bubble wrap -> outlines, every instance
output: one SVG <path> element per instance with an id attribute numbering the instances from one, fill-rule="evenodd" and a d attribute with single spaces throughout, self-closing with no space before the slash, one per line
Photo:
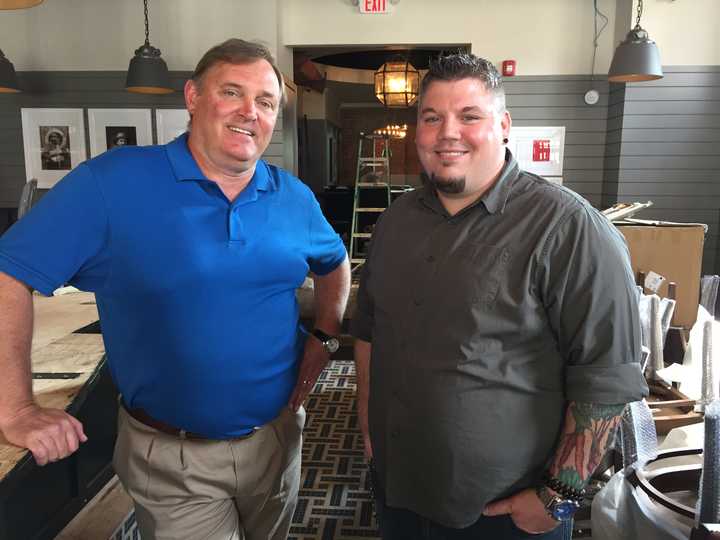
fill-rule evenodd
<path id="1" fill-rule="evenodd" d="M 642 294 L 639 299 L 639 309 L 642 345 L 650 351 L 645 367 L 645 374 L 648 379 L 656 380 L 660 378 L 656 372 L 664 368 L 664 362 L 663 351 L 666 337 L 675 307 L 675 301 L 670 299 L 661 299 L 656 294 L 646 295 Z"/>
<path id="2" fill-rule="evenodd" d="M 718 290 L 720 286 L 720 276 L 716 275 L 707 275 L 702 277 L 701 286 L 701 296 L 700 303 L 712 316 L 716 318 L 720 316 L 716 309 L 717 304 Z"/>
<path id="3" fill-rule="evenodd" d="M 699 507 L 699 518 L 701 523 L 720 523 L 720 401 L 714 401 L 705 408 L 705 439 L 703 459 L 703 472 L 701 477 Z"/>
<path id="4" fill-rule="evenodd" d="M 701 398 L 697 403 L 696 409 L 703 411 L 712 402 L 717 399 L 717 390 L 715 387 L 715 378 L 714 369 L 718 369 L 713 366 L 713 320 L 708 320 L 703 323 L 702 363 L 702 377 Z"/>
<path id="5" fill-rule="evenodd" d="M 623 466 L 626 471 L 631 467 L 642 466 L 650 460 L 657 458 L 657 435 L 652 413 L 645 399 L 629 403 L 622 415 L 619 429 L 620 439 L 620 445 L 623 457 Z"/>

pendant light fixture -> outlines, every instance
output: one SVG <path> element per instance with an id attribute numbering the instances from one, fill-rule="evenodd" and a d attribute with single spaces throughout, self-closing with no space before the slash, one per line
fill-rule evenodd
<path id="1" fill-rule="evenodd" d="M 387 107 L 408 107 L 414 104 L 417 99 L 420 79 L 418 70 L 408 61 L 398 57 L 385 63 L 374 73 L 374 85 L 376 97 Z"/>
<path id="2" fill-rule="evenodd" d="M 42 3 L 43 0 L 0 0 L 0 10 L 9 10 L 30 8 Z"/>
<path id="3" fill-rule="evenodd" d="M 17 93 L 21 91 L 13 64 L 5 56 L 0 49 L 0 93 Z"/>
<path id="4" fill-rule="evenodd" d="M 144 6 L 145 36 L 145 42 L 136 51 L 130 62 L 126 82 L 126 90 L 130 92 L 149 94 L 168 94 L 174 91 L 170 85 L 170 79 L 167 65 L 161 57 L 161 51 L 149 44 L 148 0 L 143 0 Z"/>
<path id="5" fill-rule="evenodd" d="M 639 82 L 659 79 L 663 77 L 659 53 L 656 43 L 649 38 L 647 31 L 640 26 L 640 22 L 643 10 L 643 0 L 638 0 L 636 25 L 627 35 L 624 41 L 617 47 L 609 70 L 608 79 L 612 82 Z"/>

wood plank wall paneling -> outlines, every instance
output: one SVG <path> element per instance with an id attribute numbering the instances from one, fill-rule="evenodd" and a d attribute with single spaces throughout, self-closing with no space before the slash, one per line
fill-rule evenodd
<path id="1" fill-rule="evenodd" d="M 611 96 L 617 95 L 618 111 L 611 120 L 609 116 L 605 162 L 606 180 L 603 194 L 620 202 L 652 200 L 655 205 L 637 217 L 670 221 L 706 223 L 709 227 L 705 242 L 703 274 L 720 272 L 720 66 L 683 67 L 664 67 L 665 77 L 656 81 L 629 84 L 625 87 L 611 85 Z"/>
<path id="2" fill-rule="evenodd" d="M 709 224 L 703 267 L 705 273 L 720 273 L 720 66 L 683 67 L 665 67 L 665 77 L 657 81 L 624 85 L 610 85 L 604 80 L 591 81 L 588 76 L 542 76 L 505 78 L 508 107 L 516 126 L 564 125 L 567 129 L 563 178 L 566 186 L 576 191 L 600 209 L 618 201 L 653 200 L 656 205 L 639 217 Z M 139 108 L 179 108 L 183 106 L 182 87 L 189 73 L 171 73 L 177 93 L 167 96 L 145 96 L 124 92 L 124 72 L 26 72 L 18 75 L 26 93 L 2 96 L 0 100 L 0 211 L 16 207 L 25 178 L 20 107 Z M 282 165 L 282 140 L 280 121 L 266 156 L 271 163 Z M 371 87 L 358 89 L 358 85 L 351 85 L 353 92 L 347 102 L 370 106 L 375 101 Z M 590 87 L 600 91 L 601 101 L 592 107 L 584 103 L 583 96 Z M 346 86 L 343 82 L 327 85 Z"/>
<path id="3" fill-rule="evenodd" d="M 563 184 L 577 192 L 597 207 L 602 207 L 607 132 L 610 97 L 609 86 L 606 80 L 592 80 L 587 76 L 536 76 L 504 78 L 508 106 L 515 126 L 566 126 Z M 600 93 L 600 101 L 592 106 L 584 103 L 584 93 L 593 88 Z"/>
<path id="4" fill-rule="evenodd" d="M 124 90 L 126 72 L 24 72 L 17 74 L 24 92 L 17 94 L 3 94 L 0 100 L 0 211 L 5 215 L 5 220 L 14 220 L 14 210 L 18 204 L 23 185 L 26 181 L 20 108 L 140 108 L 151 109 L 184 108 L 183 85 L 190 76 L 190 72 L 171 72 L 171 83 L 176 92 L 168 95 L 146 95 L 129 93 Z M 269 148 L 264 156 L 271 164 L 283 166 L 282 118 L 279 118 Z M 86 133 L 86 146 L 89 156 L 89 141 L 87 111 L 85 115 Z M 154 140 L 157 140 L 154 114 L 152 116 Z M 0 225 L 5 222 L 0 215 Z"/>

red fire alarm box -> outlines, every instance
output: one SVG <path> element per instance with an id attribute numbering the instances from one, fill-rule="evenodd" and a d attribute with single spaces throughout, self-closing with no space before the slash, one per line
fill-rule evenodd
<path id="1" fill-rule="evenodd" d="M 504 60 L 502 63 L 502 75 L 506 77 L 513 76 L 516 74 L 516 60 Z"/>

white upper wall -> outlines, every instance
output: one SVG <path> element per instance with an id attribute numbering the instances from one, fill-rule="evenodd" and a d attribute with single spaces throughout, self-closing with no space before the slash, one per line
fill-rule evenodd
<path id="1" fill-rule="evenodd" d="M 390 15 L 362 15 L 350 0 L 150 0 L 151 44 L 161 49 L 170 70 L 191 70 L 207 48 L 231 36 L 264 41 L 278 58 L 283 72 L 292 73 L 292 58 L 288 46 L 470 44 L 473 52 L 498 63 L 504 59 L 516 59 L 519 75 L 589 74 L 593 49 L 593 0 L 400 0 Z M 142 0 L 46 0 L 40 5 L 26 10 L 0 11 L 0 47 L 19 70 L 126 70 L 134 50 L 144 42 Z M 663 65 L 720 65 L 720 33 L 715 30 L 720 17 L 720 0 L 646 0 L 642 24 L 659 44 Z M 634 25 L 634 10 L 630 11 L 631 0 L 598 0 L 599 9 L 609 17 L 609 25 L 600 37 L 595 73 L 606 74 L 617 41 L 615 37 Z"/>
<path id="2" fill-rule="evenodd" d="M 720 22 L 720 0 L 645 0 L 641 25 L 648 33 L 651 39 L 657 43 L 663 65 L 720 65 L 720 33 L 718 29 Z M 637 0 L 633 0 L 632 26 L 635 20 Z"/>
<path id="3" fill-rule="evenodd" d="M 287 45 L 294 46 L 350 44 L 354 45 L 407 44 L 470 44 L 473 52 L 497 63 L 505 59 L 517 59 L 517 75 L 572 74 L 588 74 L 591 70 L 593 47 L 593 0 L 400 0 L 389 15 L 362 15 L 350 0 L 314 0 L 310 2 L 295 0 L 280 0 L 285 21 L 280 41 Z M 613 51 L 613 34 L 616 0 L 598 0 L 598 7 L 611 20 L 600 38 L 595 72 L 607 73 Z"/>
<path id="4" fill-rule="evenodd" d="M 126 70 L 135 49 L 145 42 L 142 0 L 45 0 L 42 4 L 30 9 L 0 12 L 0 47 L 18 70 Z M 150 40 L 152 45 L 159 48 L 170 70 L 192 70 L 204 52 L 212 46 L 231 37 L 262 40 L 275 55 L 278 49 L 278 22 L 276 0 L 249 1 L 245 0 L 151 0 L 149 4 Z M 292 69 L 291 62 L 280 66 L 284 69 Z"/>

